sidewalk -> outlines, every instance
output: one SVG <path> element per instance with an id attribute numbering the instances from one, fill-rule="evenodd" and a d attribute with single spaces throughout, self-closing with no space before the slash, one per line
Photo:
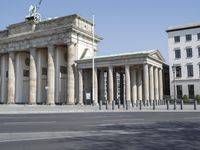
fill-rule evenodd
<path id="1" fill-rule="evenodd" d="M 102 110 L 99 110 L 99 106 L 95 106 L 85 105 L 86 106 L 78 105 L 64 105 L 60 106 L 54 105 L 53 106 L 47 105 L 0 105 L 0 114 L 40 114 L 45 113 L 43 114 L 50 113 L 67 113 L 86 112 L 200 112 L 200 105 L 197 105 L 197 109 L 195 111 L 194 109 L 194 105 L 185 105 L 183 106 L 183 110 L 180 110 L 180 105 L 177 105 L 176 110 L 174 110 L 174 106 L 172 105 L 171 104 L 168 111 L 166 105 L 160 105 L 156 106 L 155 110 L 153 110 L 153 106 L 145 106 L 147 107 L 142 106 L 142 110 L 139 109 L 139 107 L 132 107 L 130 105 L 128 110 L 127 110 L 121 105 L 119 110 L 117 105 L 115 108 L 113 111 L 111 105 L 108 106 L 108 110 L 106 110 L 106 106 L 104 105 L 102 106 Z"/>

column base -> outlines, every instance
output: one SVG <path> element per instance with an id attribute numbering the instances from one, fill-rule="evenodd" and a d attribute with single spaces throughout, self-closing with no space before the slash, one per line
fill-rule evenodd
<path id="1" fill-rule="evenodd" d="M 66 105 L 75 105 L 75 103 L 73 102 L 67 102 Z"/>

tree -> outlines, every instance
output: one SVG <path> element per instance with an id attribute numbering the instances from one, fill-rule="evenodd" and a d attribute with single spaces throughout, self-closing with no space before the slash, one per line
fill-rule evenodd
<path id="1" fill-rule="evenodd" d="M 183 98 L 184 103 L 189 103 L 189 97 L 186 95 L 184 95 Z"/>
<path id="2" fill-rule="evenodd" d="M 195 97 L 195 101 L 196 99 L 199 104 L 200 102 L 200 95 L 196 95 Z"/>

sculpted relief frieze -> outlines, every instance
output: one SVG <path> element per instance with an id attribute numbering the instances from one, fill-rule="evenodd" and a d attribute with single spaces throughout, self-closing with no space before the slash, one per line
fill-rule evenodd
<path id="1" fill-rule="evenodd" d="M 59 34 L 55 34 L 47 36 L 40 36 L 42 37 L 28 39 L 16 41 L 16 40 L 12 42 L 12 41 L 7 44 L 0 44 L 0 52 L 3 53 L 1 52 L 18 51 L 28 51 L 29 48 L 34 47 L 46 47 L 50 44 L 63 44 L 67 42 L 71 38 L 69 33 L 61 33 Z"/>

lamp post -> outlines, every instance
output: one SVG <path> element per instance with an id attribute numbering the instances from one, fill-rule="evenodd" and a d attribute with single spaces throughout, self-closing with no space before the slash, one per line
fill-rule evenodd
<path id="1" fill-rule="evenodd" d="M 176 109 L 176 90 L 175 77 L 176 67 L 173 63 L 172 68 L 173 75 L 174 87 L 174 109 Z"/>
<path id="2" fill-rule="evenodd" d="M 95 54 L 94 41 L 95 41 L 94 36 L 95 36 L 94 29 L 94 25 L 95 27 L 94 22 L 95 24 L 94 20 L 94 16 L 93 14 L 93 18 L 92 33 L 92 48 L 93 52 L 92 65 L 92 102 L 94 106 L 95 96 L 94 95 L 95 91 L 94 93 L 95 88 L 94 90 L 95 83 L 93 82 L 95 82 L 94 78 L 95 64 L 94 65 L 95 61 L 94 63 Z"/>

